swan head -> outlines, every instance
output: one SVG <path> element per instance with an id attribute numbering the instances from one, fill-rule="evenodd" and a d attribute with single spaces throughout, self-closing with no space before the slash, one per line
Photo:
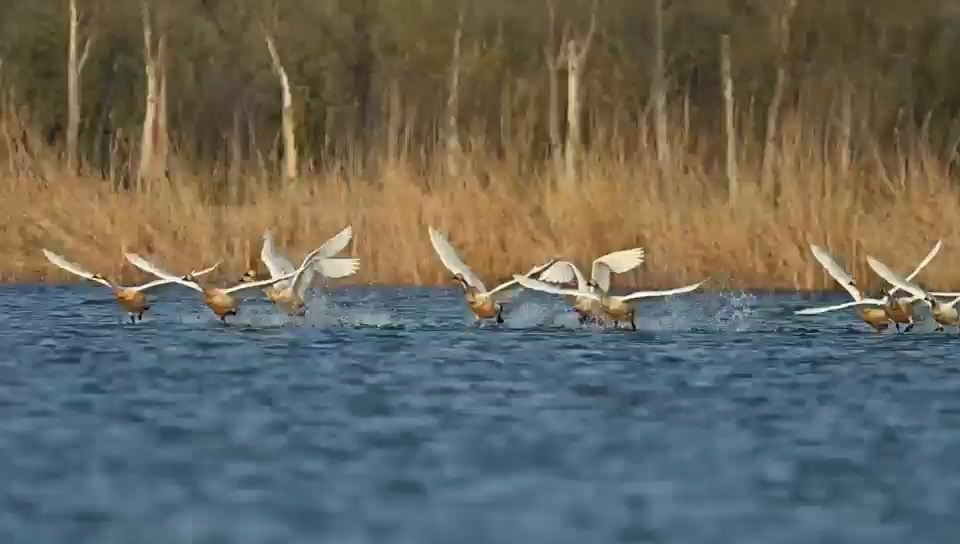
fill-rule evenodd
<path id="1" fill-rule="evenodd" d="M 240 279 L 240 283 L 249 283 L 257 281 L 257 274 L 255 270 L 250 269 L 246 271 Z"/>
<path id="2" fill-rule="evenodd" d="M 182 280 L 190 282 L 196 282 L 196 278 L 192 272 L 187 274 L 182 277 Z"/>
<path id="3" fill-rule="evenodd" d="M 98 273 L 97 274 L 93 274 L 90 279 L 94 281 L 107 281 L 105 277 Z"/>
<path id="4" fill-rule="evenodd" d="M 466 289 L 468 285 L 467 281 L 464 278 L 462 274 L 458 273 L 452 275 L 452 279 L 459 282 L 464 289 Z"/>

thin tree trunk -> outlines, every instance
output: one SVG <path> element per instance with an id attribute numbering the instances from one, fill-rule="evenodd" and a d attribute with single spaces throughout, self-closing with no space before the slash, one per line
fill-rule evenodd
<path id="1" fill-rule="evenodd" d="M 447 167 L 448 176 L 459 176 L 462 149 L 458 133 L 458 126 L 459 94 L 461 63 L 461 46 L 462 32 L 465 16 L 464 8 L 460 9 L 457 26 L 454 33 L 453 46 L 453 54 L 450 71 L 450 79 L 447 104 L 447 114 L 445 136 Z"/>
<path id="2" fill-rule="evenodd" d="M 548 74 L 548 112 L 547 112 L 551 159 L 555 176 L 561 177 L 563 169 L 563 149 L 560 132 L 559 103 L 559 65 L 562 60 L 562 51 L 555 50 L 555 0 L 546 0 L 549 24 L 548 33 L 548 42 L 544 51 Z M 561 49 L 567 40 L 565 31 L 561 40 Z"/>
<path id="3" fill-rule="evenodd" d="M 765 136 L 761 170 L 761 177 L 764 193 L 769 195 L 774 193 L 775 189 L 774 185 L 773 166 L 776 150 L 776 136 L 786 77 L 785 63 L 789 45 L 791 19 L 797 4 L 797 0 L 787 0 L 787 6 L 780 18 L 779 25 L 779 46 L 778 65 L 773 93 L 767 114 Z"/>
<path id="4" fill-rule="evenodd" d="M 655 30 L 654 64 L 652 78 L 652 91 L 655 113 L 654 119 L 658 161 L 663 168 L 669 160 L 669 147 L 667 129 L 666 85 L 664 39 L 664 25 L 663 0 L 654 0 Z"/>
<path id="5" fill-rule="evenodd" d="M 156 117 L 156 107 L 158 90 L 156 58 L 154 53 L 152 29 L 148 5 L 145 1 L 141 7 L 143 23 L 144 47 L 144 65 L 146 81 L 146 94 L 140 153 L 140 159 L 138 171 L 138 189 L 142 189 L 144 179 L 152 178 L 154 174 L 153 161 L 155 155 L 154 144 Z"/>
<path id="6" fill-rule="evenodd" d="M 76 6 L 76 0 L 69 0 L 68 8 L 69 16 L 69 28 L 67 70 L 67 96 L 68 114 L 66 138 L 66 154 L 67 170 L 72 173 L 76 173 L 78 166 L 79 131 L 81 119 L 81 75 L 89 55 L 92 39 L 89 35 L 84 44 L 82 52 L 78 52 L 79 38 L 79 16 Z"/>
<path id="7" fill-rule="evenodd" d="M 158 40 L 157 59 L 157 75 L 158 87 L 156 107 L 156 122 L 155 126 L 156 132 L 154 142 L 155 150 L 155 159 L 152 164 L 156 171 L 156 175 L 165 175 L 168 165 L 169 145 L 168 122 L 167 73 L 167 61 L 166 36 L 162 32 Z"/>
<path id="8" fill-rule="evenodd" d="M 283 176 L 287 181 L 297 178 L 297 151 L 295 135 L 295 121 L 292 94 L 288 77 L 275 46 L 272 36 L 265 31 L 264 35 L 275 73 L 280 81 L 281 87 L 282 124 L 283 152 Z"/>
<path id="9" fill-rule="evenodd" d="M 739 190 L 736 144 L 736 136 L 734 118 L 734 106 L 732 72 L 731 65 L 730 36 L 725 34 L 721 36 L 721 79 L 723 88 L 725 145 L 725 164 L 729 198 L 731 202 L 736 200 Z"/>
<path id="10" fill-rule="evenodd" d="M 567 103 L 567 134 L 566 147 L 564 155 L 564 169 L 563 184 L 566 189 L 572 188 L 576 185 L 578 173 L 578 167 L 581 160 L 582 149 L 582 129 L 580 125 L 582 104 L 581 85 L 584 67 L 591 45 L 596 23 L 596 2 L 592 12 L 589 30 L 582 39 L 570 39 L 565 43 L 566 49 L 564 56 L 566 61 L 568 90 Z"/>
<path id="11" fill-rule="evenodd" d="M 841 108 L 839 124 L 838 158 L 840 174 L 844 177 L 848 175 L 851 159 L 850 157 L 851 149 L 853 117 L 853 93 L 852 86 L 847 78 L 845 77 L 841 86 Z"/>

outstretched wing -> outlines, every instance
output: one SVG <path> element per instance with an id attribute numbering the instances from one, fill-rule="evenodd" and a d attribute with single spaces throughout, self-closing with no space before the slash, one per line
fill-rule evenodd
<path id="1" fill-rule="evenodd" d="M 905 279 L 905 280 L 910 281 L 923 270 L 938 253 L 942 246 L 942 240 L 938 240 L 937 242 L 927 255 Z M 892 295 L 902 288 L 895 286 L 888 293 Z"/>
<path id="2" fill-rule="evenodd" d="M 554 263 L 541 274 L 538 279 L 551 283 L 567 283 L 576 281 L 578 289 L 582 291 L 588 290 L 586 279 L 576 266 L 571 261 L 561 260 Z"/>
<path id="3" fill-rule="evenodd" d="M 269 229 L 265 229 L 263 236 L 263 243 L 261 253 L 261 259 L 266 266 L 272 278 L 294 273 L 296 269 L 288 259 L 278 253 L 274 245 L 272 237 L 272 233 Z"/>
<path id="4" fill-rule="evenodd" d="M 314 269 L 323 276 L 329 278 L 343 278 L 355 274 L 359 269 L 360 263 L 360 259 L 356 258 L 318 258 L 314 260 Z"/>
<path id="5" fill-rule="evenodd" d="M 586 297 L 594 300 L 601 301 L 601 296 L 595 293 L 574 289 L 566 288 L 525 276 L 515 275 L 514 280 L 522 286 L 529 289 L 557 295 L 565 296 Z"/>
<path id="6" fill-rule="evenodd" d="M 556 261 L 556 259 L 552 259 L 543 264 L 535 266 L 528 271 L 525 275 L 525 277 L 531 278 L 543 272 L 552 266 Z M 517 281 L 514 279 L 503 283 L 497 286 L 488 293 L 492 295 L 513 287 L 517 285 Z"/>
<path id="7" fill-rule="evenodd" d="M 897 288 L 902 289 L 914 296 L 923 299 L 929 296 L 925 291 L 918 286 L 906 280 L 891 270 L 888 266 L 869 255 L 867 258 L 868 265 L 881 277 L 886 281 Z"/>
<path id="8" fill-rule="evenodd" d="M 811 308 L 799 310 L 794 312 L 797 315 L 815 315 L 843 309 L 855 306 L 864 305 L 874 305 L 879 306 L 884 304 L 884 300 L 872 299 L 862 299 L 857 301 L 852 301 L 845 303 L 831 306 Z"/>
<path id="9" fill-rule="evenodd" d="M 859 290 L 855 285 L 853 277 L 848 273 L 822 248 L 813 244 L 809 245 L 816 259 L 832 278 L 836 281 L 846 290 L 850 293 L 854 300 L 859 300 L 863 298 Z"/>
<path id="10" fill-rule="evenodd" d="M 621 300 L 625 302 L 638 299 L 647 298 L 668 296 L 686 293 L 696 290 L 705 282 L 705 280 L 694 284 L 667 290 L 651 291 L 642 291 L 631 293 L 622 297 Z"/>
<path id="11" fill-rule="evenodd" d="M 59 255 L 43 248 L 44 255 L 51 263 L 60 268 L 85 279 L 99 283 L 108 287 L 112 287 L 109 282 L 101 278 L 97 277 L 92 273 Z"/>
<path id="12" fill-rule="evenodd" d="M 462 260 L 444 235 L 439 231 L 428 225 L 429 236 L 434 249 L 444 266 L 453 274 L 462 276 L 466 283 L 481 292 L 486 292 L 486 289 L 482 282 Z"/>
<path id="13" fill-rule="evenodd" d="M 624 250 L 613 252 L 598 258 L 593 261 L 591 273 L 592 280 L 598 285 L 602 292 L 606 293 L 610 287 L 610 283 L 611 273 L 623 273 L 634 269 L 643 263 L 645 253 L 643 248 L 633 248 L 635 249 Z"/>
<path id="14" fill-rule="evenodd" d="M 329 239 L 321 245 L 319 249 L 318 258 L 329 258 L 334 256 L 344 250 L 346 246 L 350 243 L 353 234 L 352 230 L 352 226 L 347 226 L 337 234 Z"/>
<path id="15" fill-rule="evenodd" d="M 125 257 L 131 264 L 143 271 L 158 277 L 162 280 L 179 284 L 197 291 L 202 292 L 202 289 L 197 284 L 170 273 L 160 268 L 146 260 L 137 254 L 133 253 L 126 253 Z M 143 285 L 141 289 L 145 288 Z"/>
<path id="16" fill-rule="evenodd" d="M 206 275 L 213 271 L 219 267 L 221 263 L 219 260 L 218 262 L 211 266 L 207 268 L 197 271 L 191 271 L 191 276 L 197 277 L 201 276 Z"/>
<path id="17" fill-rule="evenodd" d="M 172 280 L 166 279 L 158 279 L 138 286 L 135 286 L 128 288 L 134 291 L 148 291 L 160 287 L 176 283 Z M 190 275 L 194 277 L 202 276 L 208 274 L 217 268 L 222 263 L 218 262 L 207 268 L 197 271 L 191 271 Z"/>
<path id="18" fill-rule="evenodd" d="M 252 282 L 242 283 L 233 287 L 220 290 L 225 294 L 236 294 L 238 295 L 249 290 L 254 290 L 281 282 L 282 281 L 289 280 L 295 277 L 296 273 L 289 274 L 274 278 Z"/>

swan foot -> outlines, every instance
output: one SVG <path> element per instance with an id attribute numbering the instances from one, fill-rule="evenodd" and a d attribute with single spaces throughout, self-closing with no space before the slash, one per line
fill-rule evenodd
<path id="1" fill-rule="evenodd" d="M 631 329 L 634 331 L 638 330 L 637 329 L 634 319 L 634 317 L 632 313 L 630 317 L 630 321 Z"/>
<path id="2" fill-rule="evenodd" d="M 933 330 L 936 332 L 944 332 L 944 327 L 940 325 L 939 325 Z"/>
<path id="3" fill-rule="evenodd" d="M 134 324 L 137 322 L 137 318 L 136 314 L 131 314 L 133 313 L 129 314 L 129 315 L 131 323 Z"/>
<path id="4" fill-rule="evenodd" d="M 908 333 L 914 328 L 915 324 L 914 322 L 911 322 L 905 327 L 904 332 L 904 333 Z"/>
<path id="5" fill-rule="evenodd" d="M 502 315 L 503 311 L 502 305 L 498 308 L 498 312 L 496 318 L 496 323 L 499 324 L 503 324 L 504 320 Z"/>

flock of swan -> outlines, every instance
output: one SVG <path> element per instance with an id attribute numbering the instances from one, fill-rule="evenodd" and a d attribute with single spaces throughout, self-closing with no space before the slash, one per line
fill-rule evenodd
<path id="1" fill-rule="evenodd" d="M 207 268 L 181 275 L 171 273 L 135 253 L 124 253 L 129 264 L 158 279 L 134 286 L 122 286 L 47 249 L 42 252 L 52 264 L 77 276 L 110 288 L 116 300 L 135 324 L 150 307 L 146 294 L 163 286 L 180 285 L 200 293 L 206 306 L 226 324 L 226 317 L 237 315 L 241 301 L 259 290 L 282 312 L 292 316 L 302 316 L 306 313 L 308 289 L 316 275 L 332 279 L 350 276 L 359 270 L 360 259 L 336 257 L 352 240 L 352 228 L 348 226 L 305 256 L 297 268 L 275 248 L 270 230 L 264 232 L 260 257 L 269 272 L 270 278 L 259 279 L 256 270 L 248 270 L 233 287 L 217 287 L 209 284 L 204 277 L 219 266 L 219 262 Z M 613 252 L 595 259 L 592 264 L 590 281 L 570 260 L 553 259 L 488 290 L 480 279 L 465 263 L 443 233 L 430 226 L 428 230 L 430 241 L 440 260 L 463 289 L 467 305 L 477 320 L 493 319 L 502 324 L 504 305 L 520 287 L 552 294 L 570 297 L 581 324 L 590 322 L 617 327 L 628 324 L 636 331 L 632 302 L 645 298 L 676 295 L 697 290 L 703 282 L 668 290 L 636 292 L 621 296 L 609 295 L 612 274 L 632 271 L 644 262 L 644 249 L 636 248 Z"/>
<path id="2" fill-rule="evenodd" d="M 854 307 L 861 320 L 878 332 L 885 331 L 892 322 L 899 333 L 903 324 L 903 332 L 909 332 L 915 326 L 914 311 L 914 304 L 921 301 L 930 307 L 932 317 L 937 324 L 936 331 L 943 331 L 945 326 L 956 326 L 960 332 L 960 313 L 957 309 L 957 305 L 960 301 L 960 292 L 928 292 L 912 281 L 929 263 L 938 253 L 943 245 L 940 239 L 912 272 L 904 277 L 895 272 L 888 266 L 872 256 L 867 256 L 868 266 L 879 276 L 893 287 L 880 290 L 880 298 L 870 298 L 864 297 L 853 277 L 822 248 L 814 244 L 810 244 L 813 255 L 831 277 L 851 295 L 852 301 L 836 305 L 799 310 L 794 313 L 801 315 L 814 315 Z M 908 294 L 901 296 L 895 295 L 901 290 Z M 947 297 L 951 300 L 942 300 L 937 297 Z"/>
<path id="3" fill-rule="evenodd" d="M 264 232 L 260 257 L 270 276 L 261 280 L 255 270 L 248 270 L 233 287 L 211 286 L 204 278 L 221 263 L 180 276 L 167 271 L 135 253 L 125 253 L 126 259 L 135 267 L 157 278 L 141 285 L 122 286 L 86 269 L 47 249 L 42 252 L 51 263 L 71 273 L 109 288 L 132 322 L 142 319 L 149 306 L 146 293 L 166 285 L 179 285 L 198 292 L 209 309 L 226 324 L 226 317 L 237 315 L 241 301 L 259 290 L 281 311 L 293 317 L 306 314 L 308 290 L 316 275 L 329 279 L 344 278 L 359 271 L 360 259 L 336 256 L 351 242 L 353 230 L 348 226 L 305 256 L 297 268 L 276 249 L 269 229 Z M 488 290 L 482 281 L 465 263 L 444 234 L 428 225 L 429 239 L 439 259 L 463 289 L 466 303 L 478 321 L 492 319 L 502 324 L 505 305 L 519 288 L 568 297 L 582 324 L 590 322 L 616 328 L 628 324 L 636 331 L 634 303 L 645 298 L 673 296 L 697 290 L 704 282 L 663 290 L 646 290 L 618 296 L 609 294 L 612 275 L 632 271 L 644 263 L 645 251 L 640 247 L 608 253 L 593 260 L 589 280 L 572 261 L 554 258 Z M 907 276 L 902 276 L 872 256 L 867 256 L 867 264 L 892 287 L 880 291 L 880 298 L 866 298 L 853 278 L 824 248 L 810 244 L 813 255 L 831 277 L 849 293 L 853 300 L 845 303 L 795 311 L 799 315 L 816 315 L 853 307 L 862 321 L 878 332 L 885 331 L 892 322 L 898 331 L 909 332 L 915 325 L 914 304 L 921 301 L 928 306 L 940 332 L 947 326 L 960 327 L 960 292 L 928 292 L 912 281 L 940 251 L 943 242 L 939 240 L 922 261 Z"/>

